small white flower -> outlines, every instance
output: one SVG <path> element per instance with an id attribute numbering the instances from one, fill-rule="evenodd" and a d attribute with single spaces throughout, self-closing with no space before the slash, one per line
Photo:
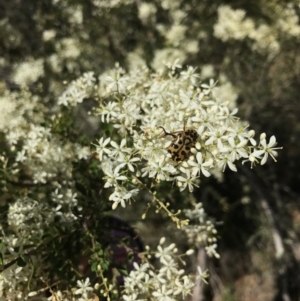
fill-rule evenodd
<path id="1" fill-rule="evenodd" d="M 229 152 L 230 154 L 230 159 L 233 163 L 236 160 L 240 159 L 241 157 L 244 158 L 248 158 L 248 154 L 244 147 L 247 143 L 247 140 L 242 140 L 236 144 L 236 141 L 231 137 L 228 138 L 229 146 L 225 147 L 224 150 L 225 152 Z"/>
<path id="2" fill-rule="evenodd" d="M 56 202 L 57 203 L 62 203 L 63 194 L 59 194 L 59 191 L 57 187 L 54 192 L 52 194 L 52 201 Z"/>
<path id="3" fill-rule="evenodd" d="M 27 160 L 26 152 L 23 148 L 23 150 L 18 152 L 15 160 L 17 161 L 15 162 L 23 162 Z"/>
<path id="4" fill-rule="evenodd" d="M 196 158 L 197 162 L 189 160 L 188 163 L 191 167 L 192 165 L 192 170 L 191 175 L 195 177 L 196 176 L 199 174 L 200 176 L 200 170 L 205 177 L 209 177 L 210 175 L 210 174 L 207 170 L 207 168 L 211 168 L 214 160 L 210 159 L 205 162 L 203 162 L 202 153 L 200 152 L 198 152 L 196 156 Z"/>
<path id="5" fill-rule="evenodd" d="M 191 170 L 186 170 L 185 173 L 186 171 L 185 177 L 181 176 L 176 176 L 177 184 L 180 188 L 180 191 L 182 191 L 187 187 L 188 187 L 190 192 L 193 192 L 194 186 L 198 187 L 195 182 L 196 178 L 197 177 L 191 176 L 190 171 Z"/>
<path id="6" fill-rule="evenodd" d="M 86 74 L 85 72 L 81 78 L 83 83 L 87 85 L 88 86 L 92 86 L 96 80 L 96 78 L 94 76 L 94 72 L 86 72 Z"/>
<path id="7" fill-rule="evenodd" d="M 109 200 L 114 202 L 112 208 L 114 211 L 120 203 L 123 208 L 127 207 L 125 201 L 127 201 L 137 194 L 138 194 L 139 190 L 137 189 L 133 189 L 129 191 L 128 191 L 122 186 L 116 186 L 115 191 L 110 195 Z"/>
<path id="8" fill-rule="evenodd" d="M 177 68 L 182 68 L 182 67 L 179 63 L 180 60 L 178 58 L 176 59 L 175 60 L 171 62 L 167 62 L 165 65 L 170 69 L 173 71 Z"/>
<path id="9" fill-rule="evenodd" d="M 208 272 L 207 270 L 203 271 L 202 270 L 200 266 L 197 266 L 198 276 L 197 274 L 197 279 L 200 279 L 207 284 L 208 284 L 207 280 L 206 280 L 209 276 Z"/>
<path id="10" fill-rule="evenodd" d="M 164 276 L 166 276 L 162 273 L 156 273 L 151 270 L 149 271 L 149 275 L 150 275 L 152 280 L 154 283 L 158 283 L 159 285 L 161 284 L 165 284 L 167 281 Z"/>
<path id="11" fill-rule="evenodd" d="M 33 179 L 34 183 L 41 183 L 45 184 L 47 181 L 47 179 L 48 175 L 46 171 L 38 171 L 34 173 Z"/>
<path id="12" fill-rule="evenodd" d="M 195 284 L 189 277 L 185 275 L 181 278 L 176 278 L 175 283 L 175 288 L 174 295 L 182 294 L 182 299 L 185 299 L 191 292 Z"/>
<path id="13" fill-rule="evenodd" d="M 250 161 L 251 163 L 251 170 L 255 164 L 259 162 L 260 159 L 261 161 L 261 157 L 263 153 L 263 151 L 255 149 L 254 149 L 252 153 L 249 154 L 248 160 L 245 160 L 241 163 L 244 164 L 246 162 Z"/>
<path id="14" fill-rule="evenodd" d="M 171 260 L 174 253 L 175 244 L 172 244 L 165 248 L 164 248 L 160 245 L 158 245 L 157 250 L 155 254 L 155 257 L 159 258 L 161 262 L 161 260 Z"/>
<path id="15" fill-rule="evenodd" d="M 145 176 L 145 173 L 149 173 L 149 177 L 151 178 L 155 177 L 158 180 L 165 180 L 172 174 L 176 173 L 176 169 L 170 164 L 166 164 L 165 162 L 165 158 L 163 155 L 158 162 L 153 161 L 149 161 L 149 167 L 142 169 L 142 172 L 144 172 L 142 176 Z"/>
<path id="16" fill-rule="evenodd" d="M 165 301 L 174 301 L 174 298 L 173 298 L 169 296 L 173 294 L 173 290 L 171 289 L 167 289 L 166 285 L 164 283 L 163 285 L 159 287 L 157 291 L 153 292 L 152 295 L 158 299 L 156 300 Z"/>
<path id="17" fill-rule="evenodd" d="M 110 156 L 113 157 L 118 158 L 122 158 L 123 155 L 124 157 L 124 153 L 128 153 L 127 154 L 131 152 L 131 149 L 126 147 L 127 142 L 125 138 L 124 137 L 121 141 L 120 145 L 119 145 L 114 141 L 110 141 L 111 147 L 112 145 L 114 149 L 111 150 Z"/>
<path id="18" fill-rule="evenodd" d="M 90 151 L 89 147 L 82 147 L 78 145 L 76 149 L 77 156 L 79 160 L 83 159 L 86 160 L 90 155 Z"/>
<path id="19" fill-rule="evenodd" d="M 126 166 L 132 172 L 134 172 L 134 165 L 132 163 L 139 161 L 140 161 L 140 158 L 134 157 L 130 158 L 130 156 L 128 155 L 121 154 L 118 159 L 119 162 L 122 162 L 115 168 L 119 170 Z"/>
<path id="20" fill-rule="evenodd" d="M 120 174 L 118 169 L 114 169 L 116 170 L 112 171 L 112 167 L 111 167 L 110 165 L 108 169 L 103 169 L 103 170 L 106 174 L 106 176 L 102 179 L 106 179 L 107 180 L 104 186 L 105 188 L 117 185 L 119 183 L 116 181 L 126 181 L 127 179 L 127 177 Z"/>
<path id="21" fill-rule="evenodd" d="M 207 95 L 213 92 L 214 89 L 216 89 L 216 86 L 217 82 L 216 82 L 212 79 L 210 79 L 209 82 L 209 84 L 201 84 L 201 87 L 204 88 L 203 94 L 204 93 L 206 95 Z"/>
<path id="22" fill-rule="evenodd" d="M 84 282 L 79 280 L 77 282 L 77 286 L 80 288 L 75 291 L 75 294 L 82 294 L 83 297 L 87 298 L 88 293 L 89 291 L 93 291 L 93 288 L 89 286 L 90 284 L 89 278 L 86 278 Z"/>
<path id="23" fill-rule="evenodd" d="M 180 72 L 181 78 L 186 81 L 187 80 L 188 80 L 194 85 L 197 81 L 198 79 L 199 81 L 199 75 L 195 73 L 196 69 L 197 68 L 194 68 L 190 66 L 189 66 L 187 70 L 188 71 L 184 71 Z"/>
<path id="24" fill-rule="evenodd" d="M 121 93 L 125 92 L 126 88 L 126 84 L 128 80 L 127 77 L 122 77 L 118 71 L 114 71 L 116 72 L 112 75 L 114 76 L 108 76 L 105 78 L 105 82 L 107 85 L 107 90 L 110 91 Z"/>
<path id="25" fill-rule="evenodd" d="M 178 275 L 179 273 L 177 266 L 177 263 L 172 258 L 167 260 L 167 259 L 162 258 L 160 261 L 163 265 L 163 266 L 160 270 L 160 272 L 161 274 L 165 274 L 168 279 L 171 279 L 174 275 Z"/>
<path id="26" fill-rule="evenodd" d="M 213 256 L 217 258 L 220 258 L 220 255 L 216 252 L 217 244 L 213 244 L 209 246 L 206 246 L 205 248 L 208 256 L 212 257 Z"/>
<path id="27" fill-rule="evenodd" d="M 108 138 L 104 140 L 104 139 L 102 136 L 99 140 L 98 144 L 100 144 L 96 146 L 96 152 L 97 152 L 99 156 L 99 160 L 102 161 L 103 157 L 103 153 L 110 154 L 111 150 L 106 147 L 110 141 L 110 137 L 108 137 Z"/>
<path id="28" fill-rule="evenodd" d="M 112 120 L 110 119 L 114 119 L 114 117 L 116 117 L 120 109 L 119 108 L 117 102 L 107 102 L 109 103 L 105 106 L 99 108 L 97 112 L 98 112 L 99 115 L 101 115 L 101 121 L 104 122 L 106 121 L 108 123 Z"/>
<path id="29" fill-rule="evenodd" d="M 252 156 L 257 157 L 261 157 L 259 156 L 264 155 L 261 161 L 261 165 L 265 164 L 269 155 L 272 157 L 275 162 L 276 162 L 275 156 L 277 156 L 277 149 L 281 149 L 281 147 L 273 147 L 277 145 L 277 144 L 275 136 L 271 136 L 270 140 L 268 144 L 267 143 L 265 138 L 261 139 L 260 143 L 263 149 L 262 150 L 258 150 L 252 153 Z"/>
<path id="30" fill-rule="evenodd" d="M 233 171 L 237 172 L 237 168 L 236 167 L 228 156 L 220 156 L 217 165 L 217 166 L 224 172 L 227 164 L 229 168 Z"/>
<path id="31" fill-rule="evenodd" d="M 211 137 L 206 140 L 205 145 L 207 145 L 216 144 L 218 148 L 220 151 L 224 149 L 223 141 L 226 140 L 226 137 L 224 133 L 226 132 L 227 128 L 225 127 L 220 127 L 217 129 L 215 129 L 212 131 L 207 132 L 207 135 Z"/>
<path id="32" fill-rule="evenodd" d="M 131 291 L 134 291 L 136 287 L 137 288 L 140 288 L 141 293 L 142 292 L 144 285 L 143 279 L 145 276 L 146 275 L 144 271 L 134 270 L 132 270 L 126 278 L 125 276 L 125 281 L 124 286 Z"/>
<path id="33" fill-rule="evenodd" d="M 137 262 L 133 262 L 133 266 L 135 270 L 141 274 L 143 274 L 144 276 L 144 274 L 149 268 L 149 264 L 147 263 L 145 263 L 139 266 Z"/>

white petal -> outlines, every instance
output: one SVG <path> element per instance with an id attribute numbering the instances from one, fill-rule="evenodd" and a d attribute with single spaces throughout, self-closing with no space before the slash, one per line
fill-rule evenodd
<path id="1" fill-rule="evenodd" d="M 119 148 L 119 145 L 114 141 L 110 141 L 111 146 L 113 146 L 115 148 Z"/>
<path id="2" fill-rule="evenodd" d="M 112 209 L 115 210 L 118 206 L 119 202 L 114 202 L 112 206 Z"/>
<path id="3" fill-rule="evenodd" d="M 260 164 L 263 165 L 266 163 L 268 156 L 267 152 L 266 154 L 265 152 L 263 159 L 262 159 Z"/>
<path id="4" fill-rule="evenodd" d="M 210 174 L 206 169 L 202 168 L 201 167 L 202 174 L 207 177 L 211 176 L 210 175 Z"/>
<path id="5" fill-rule="evenodd" d="M 235 165 L 230 161 L 227 162 L 229 168 L 233 171 L 237 172 L 237 169 Z"/>
<path id="6" fill-rule="evenodd" d="M 272 136 L 271 136 L 268 146 L 269 147 L 271 148 L 272 147 L 276 145 L 276 139 L 274 135 Z"/>

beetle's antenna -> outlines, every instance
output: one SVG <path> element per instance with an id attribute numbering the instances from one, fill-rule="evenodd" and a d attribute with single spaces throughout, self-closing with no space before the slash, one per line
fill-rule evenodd
<path id="1" fill-rule="evenodd" d="M 173 134 L 168 132 L 163 128 L 165 127 L 160 126 L 157 128 L 162 128 L 164 132 L 165 137 L 166 136 L 169 135 L 175 138 L 176 138 L 176 135 Z"/>
<path id="2" fill-rule="evenodd" d="M 185 133 L 185 127 L 187 123 L 188 118 L 186 119 L 184 119 L 184 126 L 183 129 Z"/>

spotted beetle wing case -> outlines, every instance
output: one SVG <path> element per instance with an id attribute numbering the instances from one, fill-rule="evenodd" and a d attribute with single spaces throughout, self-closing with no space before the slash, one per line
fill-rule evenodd
<path id="1" fill-rule="evenodd" d="M 195 145 L 197 141 L 198 135 L 197 131 L 193 129 L 189 129 L 187 130 L 186 131 L 185 126 L 183 131 L 174 132 L 172 133 L 166 132 L 164 128 L 160 126 L 163 130 L 165 135 L 169 135 L 173 137 L 174 138 L 171 143 L 171 145 L 166 150 L 170 153 L 173 160 L 178 163 L 187 159 L 188 159 L 191 153 L 191 149 L 196 146 Z"/>

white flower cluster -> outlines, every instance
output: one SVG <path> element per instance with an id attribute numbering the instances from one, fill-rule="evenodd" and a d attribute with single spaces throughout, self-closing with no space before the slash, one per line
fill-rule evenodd
<path id="1" fill-rule="evenodd" d="M 157 10 L 154 4 L 152 3 L 141 2 L 138 8 L 139 9 L 138 13 L 140 20 L 144 21 L 148 21 L 154 18 L 155 18 L 155 14 L 157 11 Z"/>
<path id="2" fill-rule="evenodd" d="M 226 41 L 230 39 L 241 40 L 245 38 L 254 30 L 255 26 L 253 20 L 245 17 L 246 13 L 244 10 L 240 9 L 233 10 L 230 6 L 226 5 L 222 5 L 218 7 L 218 22 L 214 26 L 214 35 L 219 38 L 223 41 Z"/>
<path id="3" fill-rule="evenodd" d="M 285 9 L 280 12 L 280 16 L 277 22 L 278 26 L 283 32 L 283 33 L 288 35 L 293 36 L 299 39 L 300 37 L 300 33 L 299 16 L 298 16 L 296 11 L 290 2 Z M 299 3 L 298 5 L 298 10 L 299 8 Z"/>
<path id="4" fill-rule="evenodd" d="M 18 199 L 14 203 L 10 205 L 8 215 L 8 223 L 15 231 L 19 237 L 18 248 L 22 248 L 22 240 L 27 241 L 27 237 L 35 237 L 36 240 L 39 236 L 41 238 L 44 233 L 44 228 L 42 225 L 44 224 L 43 209 L 43 203 L 40 203 L 26 196 Z M 12 248 L 12 245 L 9 247 Z"/>
<path id="5" fill-rule="evenodd" d="M 252 49 L 261 53 L 269 53 L 273 55 L 276 55 L 280 50 L 280 44 L 278 40 L 277 39 L 277 33 L 274 29 L 274 28 L 266 24 L 261 24 L 254 30 L 249 33 L 249 37 L 254 40 L 254 42 L 252 46 Z"/>
<path id="6" fill-rule="evenodd" d="M 282 7 L 278 7 L 278 11 L 274 11 L 275 16 L 273 24 L 261 23 L 260 25 L 256 25 L 253 19 L 246 17 L 246 11 L 242 9 L 233 9 L 227 5 L 221 5 L 218 9 L 218 21 L 214 26 L 214 35 L 223 41 L 227 41 L 231 39 L 242 40 L 247 37 L 254 41 L 251 48 L 260 52 L 268 52 L 274 54 L 278 53 L 280 49 L 280 38 L 296 37 L 299 38 L 300 32 L 299 18 L 295 9 L 291 2 Z"/>
<path id="7" fill-rule="evenodd" d="M 138 6 L 139 17 L 142 23 L 156 29 L 164 40 L 167 47 L 160 49 L 156 49 L 154 52 L 154 58 L 150 65 L 156 70 L 160 70 L 162 62 L 169 62 L 177 60 L 184 61 L 191 55 L 196 54 L 199 50 L 199 37 L 203 32 L 203 28 L 198 21 L 194 20 L 193 24 L 187 24 L 187 21 L 190 9 L 189 5 L 182 5 L 182 1 L 172 0 L 165 0 L 158 3 L 148 3 L 140 2 Z M 165 11 L 162 13 L 167 15 L 170 22 L 165 23 L 158 20 L 157 15 L 158 7 L 161 7 Z M 199 35 L 190 35 L 191 32 L 197 32 Z M 141 52 L 138 48 L 136 52 Z"/>
<path id="8" fill-rule="evenodd" d="M 178 269 L 178 264 L 174 259 L 177 255 L 177 249 L 174 243 L 164 248 L 165 238 L 162 238 L 154 255 L 159 259 L 160 268 L 156 269 L 147 262 L 139 265 L 134 262 L 134 268 L 127 277 L 125 277 L 123 300 L 128 301 L 140 300 L 167 301 L 171 301 L 185 298 L 190 294 L 196 282 L 190 276 L 184 275 L 184 270 Z M 188 251 L 185 255 L 190 255 L 194 252 Z"/>
<path id="9" fill-rule="evenodd" d="M 236 117 L 237 109 L 229 110 L 226 99 L 220 99 L 217 93 L 216 83 L 212 80 L 207 84 L 200 84 L 196 70 L 191 67 L 184 71 L 176 74 L 176 64 L 167 64 L 165 73 L 149 75 L 147 68 L 127 75 L 122 69 L 116 69 L 112 76 L 102 77 L 103 81 L 100 85 L 98 93 L 101 99 L 100 107 L 97 111 L 103 122 L 108 122 L 120 132 L 122 139 L 112 136 L 107 138 L 101 137 L 98 142 L 96 148 L 106 180 L 105 187 L 115 188 L 110 197 L 114 209 L 120 204 L 124 207 L 129 200 L 142 188 L 141 183 L 147 182 L 142 178 L 149 178 L 153 181 L 169 181 L 177 184 L 181 192 L 187 188 L 192 192 L 202 176 L 208 177 L 216 170 L 224 171 L 227 166 L 233 171 L 238 171 L 235 162 L 241 159 L 251 162 L 251 167 L 256 163 L 264 164 L 269 154 L 275 161 L 276 154 L 276 141 L 273 135 L 268 144 L 263 133 L 258 144 L 254 139 L 255 132 L 246 128 Z M 184 136 L 189 128 L 197 132 L 198 137 L 192 147 L 190 156 L 178 163 L 171 159 L 171 155 L 181 156 L 177 150 L 185 146 L 175 145 L 180 135 Z M 183 138 L 183 144 L 190 146 L 190 138 Z"/>
<path id="10" fill-rule="evenodd" d="M 44 67 L 42 58 L 37 60 L 29 60 L 19 64 L 14 68 L 15 70 L 13 75 L 12 78 L 15 83 L 21 86 L 25 86 L 29 85 L 33 83 L 40 77 L 44 75 Z"/>
<path id="11" fill-rule="evenodd" d="M 14 203 L 10 204 L 7 219 L 8 224 L 13 233 L 6 234 L 2 228 L 2 252 L 6 255 L 4 259 L 4 264 L 8 264 L 12 262 L 19 256 L 23 256 L 28 250 L 28 246 L 33 246 L 37 241 L 41 241 L 43 236 L 47 230 L 47 227 L 54 222 L 55 218 L 58 222 L 57 216 L 63 222 L 68 222 L 69 224 L 76 219 L 71 209 L 77 205 L 76 195 L 73 194 L 71 189 L 69 189 L 63 194 L 58 192 L 57 188 L 52 195 L 52 201 L 58 204 L 56 208 L 44 201 L 37 201 L 27 196 L 19 197 Z M 12 278 L 15 274 L 19 274 L 20 270 L 16 265 L 12 265 L 7 271 L 0 280 L 0 295 L 3 290 L 13 292 L 15 288 L 14 283 Z M 22 275 L 26 275 L 29 277 L 31 271 L 29 267 L 27 267 L 22 270 Z M 21 286 L 22 279 L 18 277 Z M 39 257 L 37 256 L 34 260 L 38 261 Z M 27 280 L 22 285 L 25 283 L 24 288 L 27 284 Z"/>
<path id="12" fill-rule="evenodd" d="M 0 111 L 0 115 L 4 117 L 0 119 L 0 128 L 5 134 L 5 139 L 11 151 L 16 152 L 15 162 L 11 171 L 14 175 L 23 170 L 32 179 L 33 183 L 46 183 L 48 179 L 53 179 L 60 173 L 65 174 L 65 180 L 72 178 L 72 162 L 78 160 L 87 158 L 90 153 L 89 148 L 80 146 L 79 144 L 66 141 L 62 141 L 59 137 L 52 133 L 50 127 L 38 125 L 45 122 L 45 114 L 47 110 L 42 104 L 39 98 L 24 90 L 19 93 L 9 92 L 5 91 L 0 99 L 0 107 L 7 108 Z"/>
<path id="13" fill-rule="evenodd" d="M 8 300 L 24 300 L 24 297 L 23 290 L 28 284 L 30 272 L 27 268 L 18 267 L 15 263 L 14 265 L 4 271 L 0 274 L 0 299 L 1 301 Z M 4 290 L 8 292 L 5 297 L 2 295 Z M 26 272 L 24 275 L 24 270 L 26 270 Z"/>
<path id="14" fill-rule="evenodd" d="M 55 208 L 49 206 L 46 220 L 50 223 L 51 222 L 53 222 L 55 217 L 59 217 L 62 222 L 67 222 L 65 223 L 71 222 L 75 220 L 77 220 L 77 218 L 72 211 L 72 209 L 76 207 L 79 212 L 83 209 L 79 206 L 78 207 L 77 193 L 73 193 L 73 189 L 69 188 L 66 188 L 67 185 L 62 186 L 58 185 L 61 188 L 56 188 L 53 193 L 52 191 L 51 197 L 52 201 L 56 204 Z"/>
<path id="15" fill-rule="evenodd" d="M 39 104 L 39 99 L 31 94 L 25 90 L 21 90 L 21 92 L 12 92 L 5 90 L 0 95 L 0 130 L 4 132 L 8 141 L 10 145 L 14 145 L 22 134 L 23 128 L 27 126 L 28 122 L 26 120 L 30 119 L 34 123 L 39 124 L 43 119 L 43 111 L 44 107 Z"/>
<path id="16" fill-rule="evenodd" d="M 88 73 L 84 73 L 81 77 L 74 81 L 72 81 L 68 87 L 60 97 L 59 96 L 58 103 L 59 105 L 70 106 L 74 106 L 81 102 L 91 94 L 93 85 L 96 79 L 95 80 L 94 73 L 92 72 L 86 72 Z"/>
<path id="17" fill-rule="evenodd" d="M 220 257 L 216 250 L 217 246 L 217 231 L 215 227 L 213 221 L 209 220 L 202 206 L 202 203 L 197 203 L 193 209 L 185 209 L 184 213 L 189 220 L 190 224 L 183 227 L 183 230 L 186 234 L 188 238 L 189 243 L 196 246 L 198 248 L 204 245 L 208 256 L 213 256 L 217 258 Z"/>
<path id="18" fill-rule="evenodd" d="M 72 172 L 72 162 L 77 156 L 75 145 L 68 142 L 63 142 L 50 132 L 50 129 L 42 126 L 38 126 L 31 124 L 29 128 L 23 129 L 19 129 L 17 133 L 15 131 L 15 141 L 10 141 L 13 147 L 19 141 L 23 141 L 23 145 L 16 155 L 15 172 L 17 172 L 25 165 L 29 172 L 30 171 L 34 183 L 45 183 L 49 180 L 54 178 L 61 172 L 65 173 L 66 179 L 71 178 Z M 12 131 L 7 139 L 11 138 Z"/>
<path id="19" fill-rule="evenodd" d="M 76 38 L 64 38 L 56 44 L 57 51 L 58 57 L 60 57 L 62 59 L 76 59 L 81 53 L 79 41 L 78 42 Z M 69 64 L 68 67 L 70 66 Z"/>

